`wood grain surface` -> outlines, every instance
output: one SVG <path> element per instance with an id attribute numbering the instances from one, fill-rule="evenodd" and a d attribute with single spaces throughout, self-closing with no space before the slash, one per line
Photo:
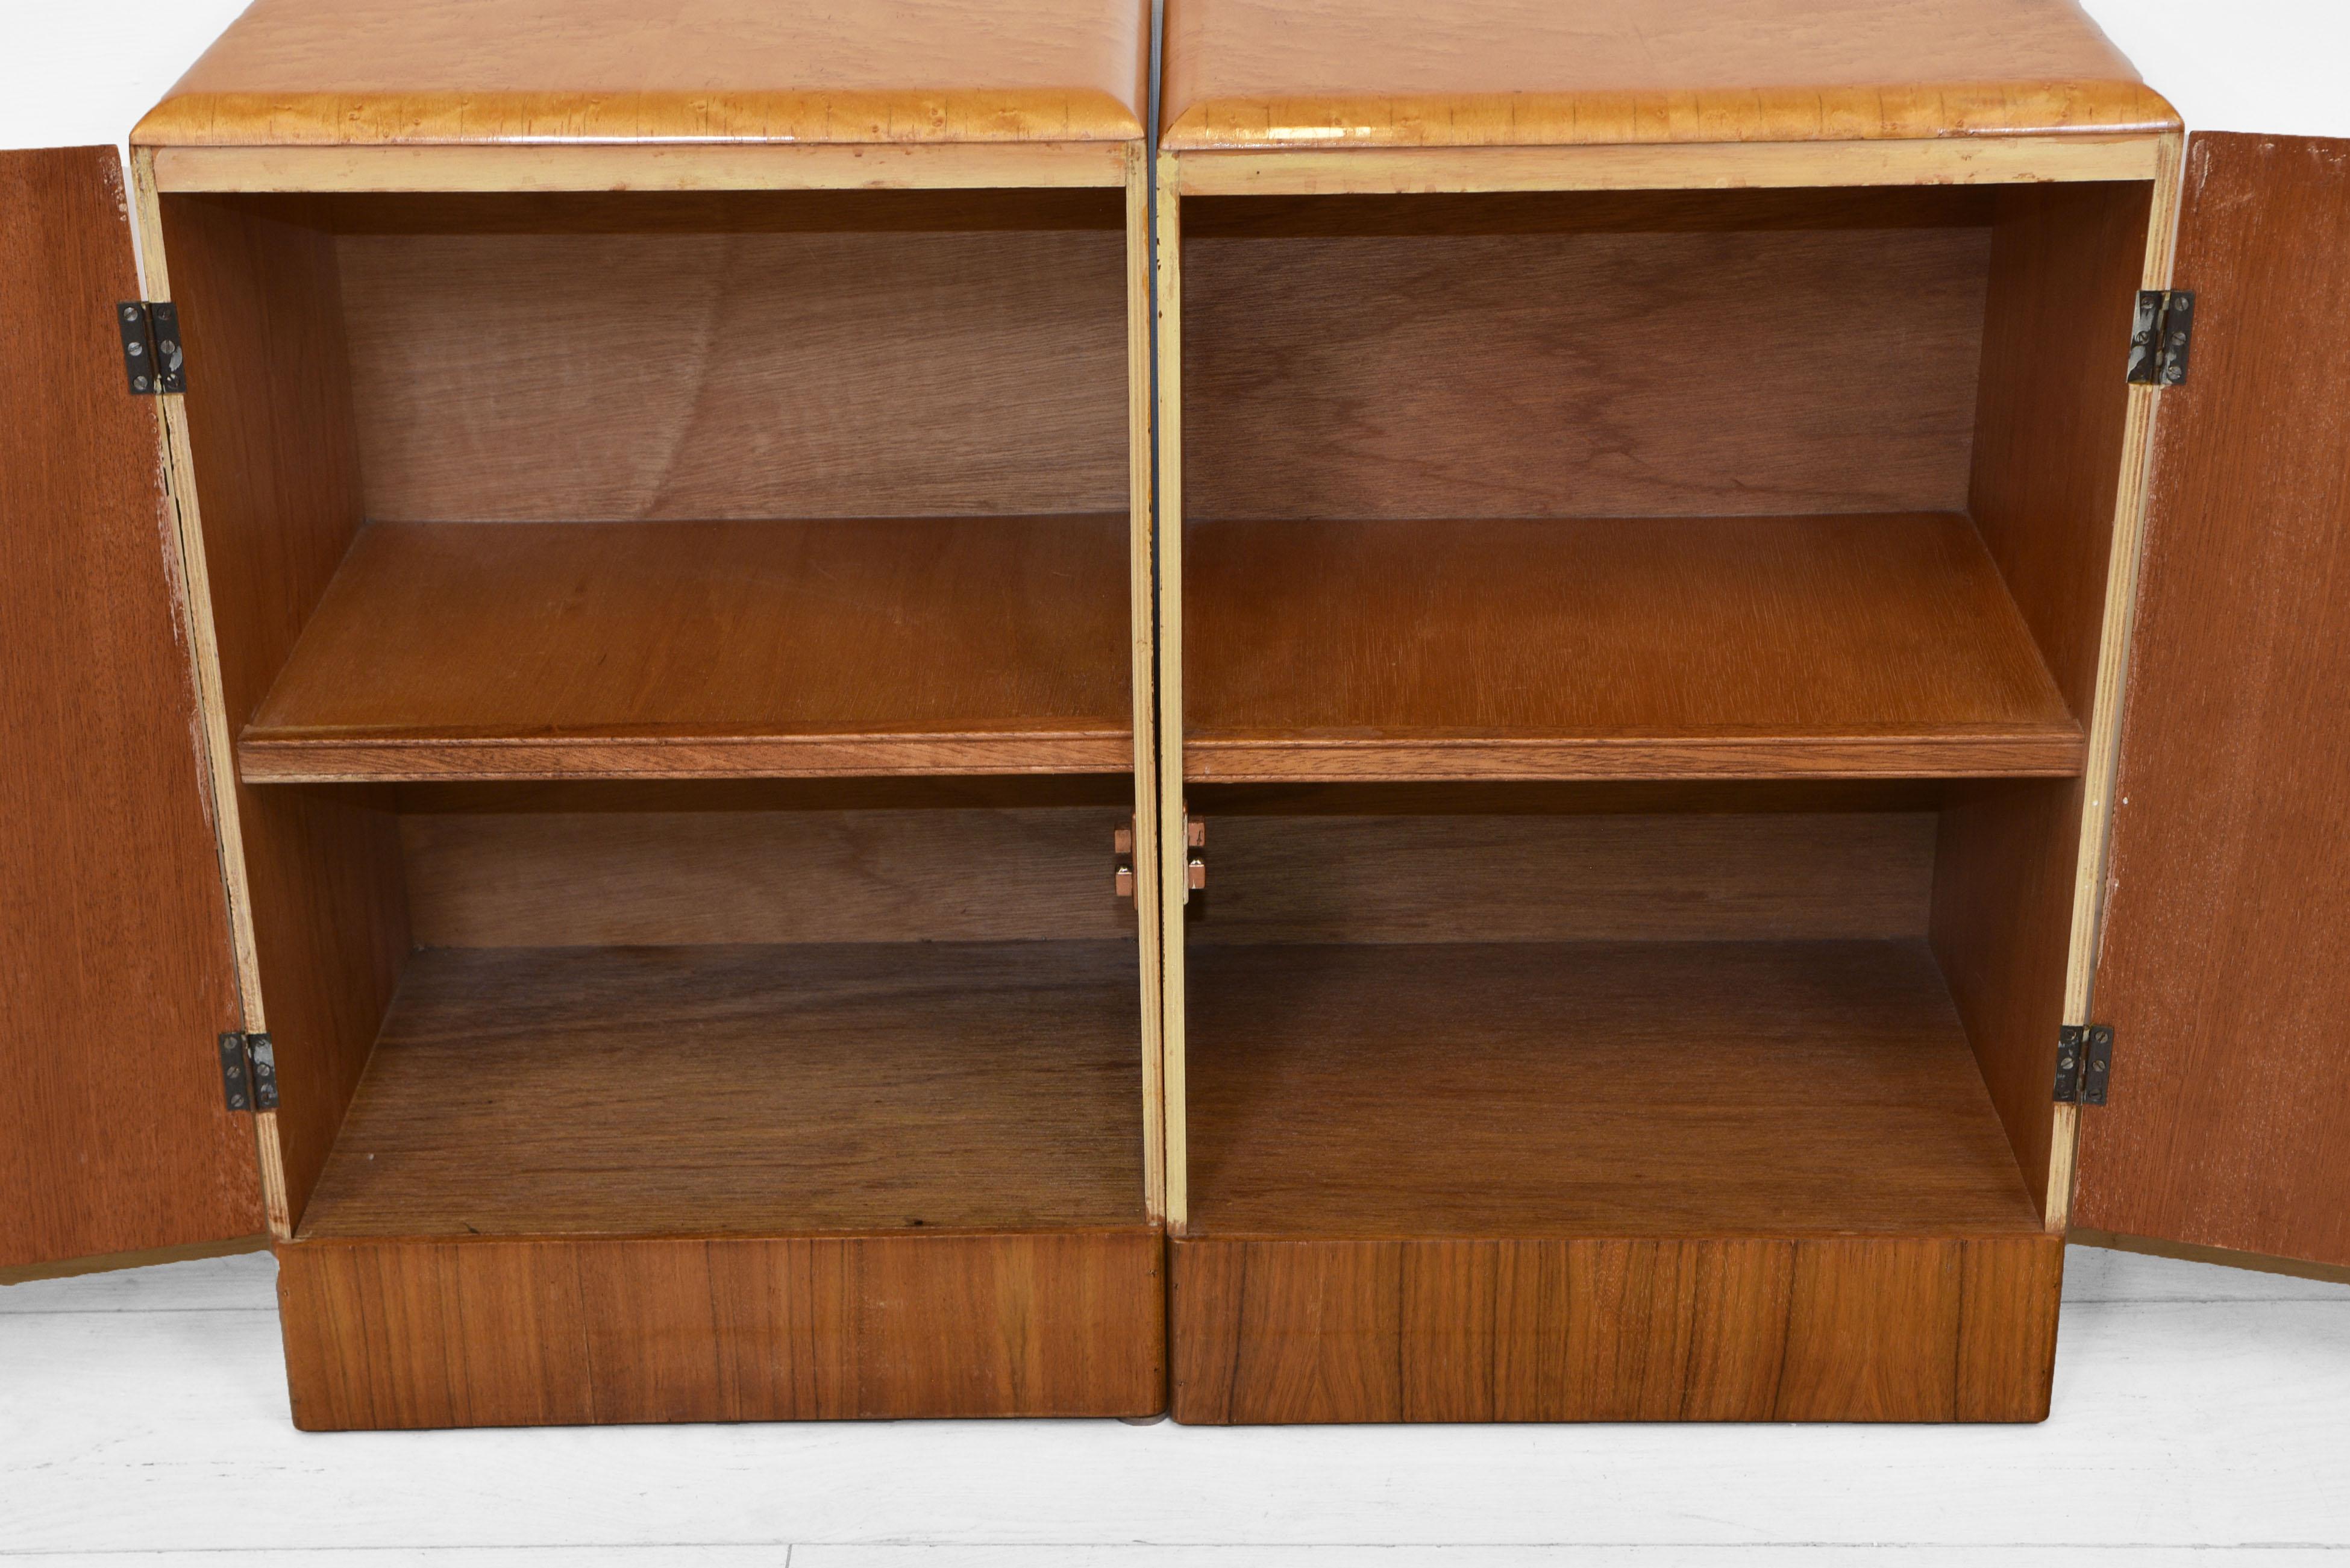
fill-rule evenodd
<path id="1" fill-rule="evenodd" d="M 2350 297 L 2350 142 L 2211 134 L 2189 142 L 2175 285 L 2197 294 L 2195 357 L 2186 383 L 2161 392 L 2146 548 L 2125 720 L 2095 1016 L 2118 1032 L 2110 1105 L 2083 1111 L 2075 1218 L 2102 1230 L 2335 1264 L 2349 1263 L 2350 1064 L 2341 1024 L 2350 966 L 2350 732 L 2342 722 L 2350 572 L 2350 411 L 2334 389 Z"/>
<path id="2" fill-rule="evenodd" d="M 1981 192 L 1691 192 L 1192 201 L 1184 202 L 1184 516 L 1196 519 L 1751 514 L 1964 510 L 1991 231 Z"/>
<path id="3" fill-rule="evenodd" d="M 909 1230 L 1066 1231 L 1145 1224 L 1133 944 L 1107 942 L 424 950 L 411 962 L 298 1238 L 785 1234 Z"/>
<path id="4" fill-rule="evenodd" d="M 425 812 L 403 815 L 401 827 L 413 938 L 422 947 L 595 947 L 807 942 L 983 941 L 1134 938 L 1136 908 L 1113 889 L 1111 836 L 1134 816 L 1131 801 L 1113 805 L 812 809 L 672 809 Z"/>
<path id="5" fill-rule="evenodd" d="M 295 1425 L 307 1430 L 574 1424 L 1014 1416 L 1149 1416 L 1165 1408 L 1163 1243 L 1153 1227 L 1042 1235 L 686 1238 L 296 1242 L 279 1248 L 279 1295 Z"/>
<path id="6" fill-rule="evenodd" d="M 239 739 L 247 780 L 730 774 L 1122 771 L 1131 766 L 1127 515 L 806 522 L 481 524 L 376 523 L 361 532 L 266 700 Z"/>
<path id="7" fill-rule="evenodd" d="M 1440 1239 L 2033 1232 L 2040 1224 L 1932 958 L 1920 941 L 1191 947 L 1188 1033 L 1190 1235 L 1232 1239 Z"/>
<path id="8" fill-rule="evenodd" d="M 364 520 L 333 241 L 309 223 L 226 204 L 167 197 L 147 254 L 148 279 L 179 304 L 191 368 L 180 436 L 195 486 L 179 496 L 185 538 L 200 558 L 218 670 L 220 745 L 251 720 Z M 380 792 L 262 791 L 242 784 L 234 793 L 235 832 L 224 834 L 249 950 L 240 955 L 247 1028 L 268 1030 L 276 1045 L 281 1108 L 264 1121 L 265 1178 L 275 1231 L 288 1234 L 324 1163 L 409 949 L 395 815 Z"/>
<path id="9" fill-rule="evenodd" d="M 1134 141 L 939 142 L 671 142 L 667 141 L 571 142 L 556 147 L 528 143 L 276 144 L 140 147 L 135 156 L 151 158 L 159 190 L 186 192 L 653 192 L 1116 188 Z M 1933 143 L 1871 143 L 1871 147 L 1933 148 Z M 1983 161 L 2021 161 L 2042 171 L 2049 161 L 2037 158 Z M 2095 143 L 2107 158 L 2120 143 Z"/>
<path id="10" fill-rule="evenodd" d="M 460 197 L 338 204 L 323 220 L 350 229 L 336 241 L 369 516 L 379 521 L 578 521 L 1124 512 L 1129 506 L 1125 262 L 1116 192 L 991 193 L 988 203 L 910 192 L 613 199 Z"/>
<path id="11" fill-rule="evenodd" d="M 1417 942 L 1884 940 L 1923 938 L 1931 890 L 1937 818 L 1916 811 L 1742 814 L 1693 811 L 1669 814 L 1452 812 L 1409 815 L 1230 815 L 1197 795 L 1192 816 L 1209 829 L 1210 888 L 1193 900 L 1188 925 L 1191 942 Z"/>
<path id="12" fill-rule="evenodd" d="M 111 147 L 0 152 L 0 425 L 8 431 L 0 495 L 0 915 L 7 978 L 0 986 L 0 1036 L 12 1090 L 0 1104 L 0 1268 L 215 1241 L 258 1231 L 263 1221 L 252 1119 L 226 1109 L 214 1040 L 241 1026 L 217 846 L 213 839 L 157 406 L 129 392 L 114 309 L 143 294 L 133 265 L 121 162 Z"/>
<path id="13" fill-rule="evenodd" d="M 1143 135 L 1150 10 L 1141 0 L 1035 0 L 1010 8 L 967 0 L 872 0 L 852 6 L 744 6 L 731 0 L 686 0 L 656 8 L 614 0 L 258 0 L 210 48 L 132 133 L 140 144 L 709 142 L 923 142 L 1131 140 Z"/>
<path id="14" fill-rule="evenodd" d="M 2124 473 L 2130 394 L 2111 368 L 2126 360 L 2135 298 L 2148 245 L 2149 186 L 2116 184 L 2006 190 L 1997 199 L 1970 512 L 2069 710 L 2087 722 L 2097 711 L 2101 636 Z M 2065 1014 L 2084 814 L 2095 785 L 2087 778 L 1954 793 L 1943 814 L 1935 878 L 1934 946 L 2032 1190 L 2046 1196 L 2064 1162 L 2052 1094 L 2055 1034 Z M 2062 1182 L 2048 1212 L 2060 1215 Z"/>
<path id="15" fill-rule="evenodd" d="M 2178 119 L 2072 0 L 1978 0 L 1960 16 L 1940 0 L 1597 0 L 1565 7 L 1543 0 L 1481 0 L 1433 9 L 1399 0 L 1168 0 L 1160 124 L 1170 149 L 1477 146 L 1673 141 L 1721 142 L 1936 137 L 2176 128 Z"/>
<path id="16" fill-rule="evenodd" d="M 1187 525 L 1185 774 L 1193 780 L 1295 778 L 2058 774 L 2078 771 L 2082 737 L 1971 524 L 1960 514 L 1738 518 L 1191 523 Z"/>
<path id="17" fill-rule="evenodd" d="M 1736 1237 L 1705 1239 L 1238 1241 L 1177 1237 L 1170 1244 L 1171 1413 L 1194 1423 L 1578 1420 L 2039 1421 L 2048 1414 L 2064 1248 L 2056 1236 L 1783 1240 Z"/>
<path id="18" fill-rule="evenodd" d="M 1721 191 L 1846 187 L 1977 186 L 2047 182 L 2160 181 L 2178 132 L 2155 134 L 2049 134 L 1900 140 L 1836 140 L 1799 141 L 1598 143 L 1502 147 L 1336 147 L 1168 151 L 1166 179 L 1183 197 L 1210 196 L 1506 192 Z M 586 184 L 594 171 L 567 160 L 538 174 L 579 182 L 567 188 L 611 188 L 630 183 L 635 169 L 614 170 L 598 185 Z M 221 158 L 224 176 L 235 177 L 248 161 L 244 155 L 184 150 L 163 156 L 176 169 Z M 341 171 L 323 168 L 304 185 L 277 171 L 293 155 L 284 151 L 266 160 L 276 189 L 314 189 Z M 982 149 L 924 149 L 965 155 Z M 387 157 L 372 151 L 364 160 L 371 167 Z M 748 181 L 747 169 L 728 174 Z"/>

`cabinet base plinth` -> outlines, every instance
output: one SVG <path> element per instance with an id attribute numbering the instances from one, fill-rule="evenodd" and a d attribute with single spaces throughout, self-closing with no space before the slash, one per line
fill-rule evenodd
<path id="1" fill-rule="evenodd" d="M 1188 1423 L 1575 1420 L 2040 1421 L 2048 1412 L 2063 1260 L 2061 1237 L 2022 1234 L 1976 1238 L 1266 1241 L 1180 1238 L 1171 1242 L 1172 1416 Z"/>
<path id="2" fill-rule="evenodd" d="M 517 1238 L 294 1241 L 278 1248 L 280 1296 L 295 1423 L 306 1430 L 874 1417 L 1153 1415 L 1165 1407 L 1162 1241 L 1154 1227 L 1112 1231 L 767 1238 Z"/>

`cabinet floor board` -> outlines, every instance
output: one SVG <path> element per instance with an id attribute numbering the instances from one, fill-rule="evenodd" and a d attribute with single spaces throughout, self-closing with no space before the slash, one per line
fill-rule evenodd
<path id="1" fill-rule="evenodd" d="M 1869 941 L 1195 946 L 1190 956 L 1191 1236 L 1274 1239 L 2031 1235 L 2041 1228 L 1941 976 L 1923 941 Z"/>
<path id="2" fill-rule="evenodd" d="M 412 959 L 317 1191 L 301 1220 L 299 1239 L 762 1235 L 1117 1229 L 1145 1226 L 1133 945 L 1116 941 L 427 950 Z"/>

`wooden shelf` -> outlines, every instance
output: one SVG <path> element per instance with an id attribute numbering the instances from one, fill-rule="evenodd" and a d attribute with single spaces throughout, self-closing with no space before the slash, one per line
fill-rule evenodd
<path id="1" fill-rule="evenodd" d="M 1131 942 L 429 950 L 413 957 L 300 1228 L 299 1238 L 521 1236 L 683 1236 L 1144 1228 L 1139 1034 Z"/>
<path id="2" fill-rule="evenodd" d="M 370 524 L 360 533 L 238 746 L 248 782 L 1118 772 L 1132 766 L 1128 518 L 1098 514 L 825 521 Z"/>
<path id="3" fill-rule="evenodd" d="M 2041 1226 L 1939 970 L 1923 942 L 1194 946 L 1190 958 L 1188 1053 L 1191 1237 L 1309 1239 L 2033 1234 Z"/>
<path id="4" fill-rule="evenodd" d="M 1185 775 L 1196 781 L 2069 775 L 2083 766 L 2084 739 L 1971 522 L 1956 514 L 1697 518 L 1195 522 L 1185 525 Z"/>

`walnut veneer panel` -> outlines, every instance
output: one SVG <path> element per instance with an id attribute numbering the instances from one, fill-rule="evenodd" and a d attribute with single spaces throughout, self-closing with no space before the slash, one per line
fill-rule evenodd
<path id="1" fill-rule="evenodd" d="M 1823 199 L 1765 195 L 1316 199 L 1246 198 L 1185 203 L 1182 272 L 1183 508 L 1187 519 L 1694 515 L 1958 511 L 1965 507 L 1990 237 L 1987 208 L 1975 192 Z M 1460 232 L 1419 232 L 1431 217 Z"/>
<path id="2" fill-rule="evenodd" d="M 1192 900 L 1187 924 L 1192 942 L 1390 942 L 1868 940 L 1924 937 L 1932 883 L 1937 817 L 1918 811 L 1745 814 L 1696 810 L 1653 815 L 1607 813 L 1478 813 L 1476 791 L 1511 786 L 1461 785 L 1456 809 L 1425 815 L 1227 815 L 1216 795 L 1194 790 L 1190 815 L 1208 829 L 1209 889 Z"/>
<path id="3" fill-rule="evenodd" d="M 646 809 L 421 812 L 400 819 L 415 940 L 422 947 L 656 946 L 730 943 L 1030 940 L 1133 937 L 1134 904 L 1116 896 L 1111 873 L 1112 836 L 1134 816 L 1130 795 L 1121 805 L 882 809 Z M 844 791 L 869 791 L 875 780 L 841 780 Z"/>
<path id="4" fill-rule="evenodd" d="M 1462 146 L 1838 140 L 2175 129 L 2178 119 L 2072 0 L 1979 0 L 1960 11 L 1942 0 L 1477 0 L 1434 7 L 1400 0 L 1168 0 L 1161 116 L 1164 144 L 1171 149 Z"/>
<path id="5" fill-rule="evenodd" d="M 1190 779 L 2066 774 L 2079 770 L 2083 738 L 1971 524 L 1960 514 L 1740 518 L 1190 523 L 1186 525 L 1184 771 Z"/>
<path id="6" fill-rule="evenodd" d="M 0 1112 L 0 1268 L 251 1235 L 264 1224 L 251 1119 L 225 1108 L 213 1039 L 241 1024 L 217 847 L 212 832 L 195 691 L 155 401 L 129 393 L 113 310 L 142 292 L 133 265 L 120 159 L 112 147 L 0 152 L 0 426 L 8 432 L 0 472 L 0 915 L 8 973 L 0 987 L 0 1061 L 11 1087 Z"/>
<path id="7" fill-rule="evenodd" d="M 1931 954 L 1915 941 L 1191 946 L 1188 1012 L 1190 1235 L 1222 1238 L 1489 1238 L 2030 1232 L 2040 1225 Z"/>
<path id="8" fill-rule="evenodd" d="M 2060 1237 L 1983 1238 L 1232 1241 L 1180 1238 L 1170 1243 L 1172 1411 L 1178 1420 L 1205 1423 L 1566 1420 L 2038 1421 L 2048 1413 L 2064 1249 Z"/>
<path id="9" fill-rule="evenodd" d="M 780 1234 L 931 1229 L 1007 1231 L 1105 1229 L 1145 1224 L 1134 945 L 1113 939 L 1099 942 L 424 950 L 412 959 L 299 1233 L 299 1238 Z"/>
<path id="10" fill-rule="evenodd" d="M 380 521 L 606 521 L 1123 512 L 1129 506 L 1126 265 L 1116 192 L 1086 192 L 1091 205 L 1010 194 L 996 204 L 1039 228 L 959 230 L 969 204 L 904 192 L 868 194 L 865 204 L 794 194 L 601 202 L 452 197 L 433 204 L 338 202 L 337 224 L 414 228 L 439 212 L 456 232 L 343 233 L 336 239 L 369 517 Z M 508 221 L 542 232 L 497 232 Z"/>
<path id="11" fill-rule="evenodd" d="M 1142 1226 L 1058 1235 L 296 1242 L 279 1248 L 279 1291 L 295 1423 L 307 1430 L 592 1423 L 983 1416 L 1147 1416 L 1165 1408 L 1163 1245 L 1155 1228 Z"/>
<path id="12" fill-rule="evenodd" d="M 737 0 L 685 0 L 650 8 L 632 0 L 258 0 L 205 53 L 132 134 L 140 144 L 548 143 L 613 141 L 983 142 L 1139 139 L 1145 109 L 1149 7 L 1140 0 L 1027 0 L 1012 6 L 974 0 L 867 0 L 855 5 L 745 5 Z"/>
<path id="13" fill-rule="evenodd" d="M 935 772 L 1118 772 L 1131 766 L 1127 518 L 1123 515 L 691 524 L 375 524 L 362 531 L 238 748 L 246 780 Z"/>
<path id="14" fill-rule="evenodd" d="M 2350 680 L 2350 409 L 2338 386 L 2350 290 L 2350 141 L 2216 134 L 2189 143 L 2175 286 L 2197 293 L 2195 355 L 2185 383 L 2163 390 L 2118 781 L 2095 1016 L 2117 1030 L 2111 1103 L 2083 1113 L 2075 1219 L 2104 1230 L 2329 1263 L 2350 1264 L 2350 1061 L 2342 1024 L 2350 989 L 2350 738 L 2342 695 Z"/>

